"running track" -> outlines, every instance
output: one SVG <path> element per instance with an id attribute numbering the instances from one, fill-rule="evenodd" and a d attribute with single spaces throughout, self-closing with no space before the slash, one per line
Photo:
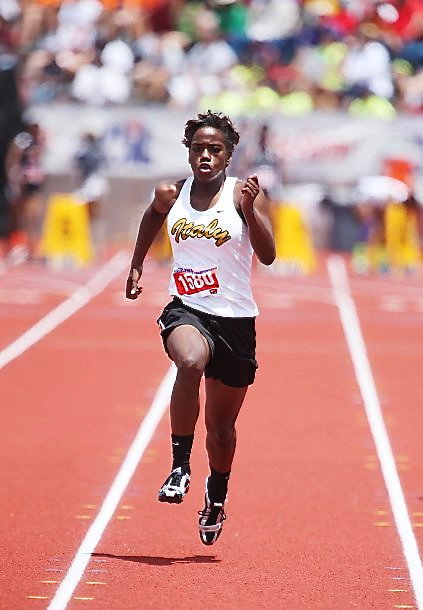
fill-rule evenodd
<path id="1" fill-rule="evenodd" d="M 423 608 L 423 470 L 421 365 L 423 354 L 423 278 L 347 277 L 342 259 L 323 260 L 319 272 L 305 278 L 285 278 L 260 270 L 255 274 L 254 285 L 261 312 L 258 322 L 259 373 L 239 418 L 237 454 L 232 477 L 224 532 L 215 547 L 204 547 L 198 540 L 196 511 L 201 508 L 206 464 L 201 421 L 193 452 L 193 483 L 182 506 L 159 505 L 155 496 L 169 466 L 169 426 L 166 408 L 173 372 L 160 346 L 155 320 L 166 298 L 167 270 L 150 261 L 146 266 L 143 299 L 129 303 L 122 295 L 129 254 L 125 251 L 107 264 L 76 272 L 53 271 L 29 265 L 0 269 L 0 373 L 2 466 L 0 470 L 1 507 L 0 608 L 5 610 L 40 609 L 140 610 L 147 608 L 188 610 L 205 609 L 359 609 Z"/>

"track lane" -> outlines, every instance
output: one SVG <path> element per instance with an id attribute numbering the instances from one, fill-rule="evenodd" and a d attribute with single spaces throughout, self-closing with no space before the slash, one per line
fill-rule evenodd
<path id="1" fill-rule="evenodd" d="M 152 347 L 155 328 L 146 329 L 142 343 L 135 344 L 129 340 L 140 316 L 123 297 L 124 277 L 120 277 L 109 289 L 1 371 L 2 403 L 10 407 L 3 414 L 0 436 L 4 453 L 0 484 L 6 499 L 1 521 L 4 545 L 1 559 L 5 596 L 0 603 L 0 607 L 26 608 L 29 602 L 44 607 L 54 588 L 63 576 L 92 516 L 105 494 L 136 430 L 168 365 Z M 139 378 L 141 360 L 149 360 L 149 379 Z M 124 360 L 125 374 L 119 372 Z M 149 312 L 149 320 L 154 314 L 155 308 Z M 18 547 L 19 553 L 9 553 Z"/>
<path id="2" fill-rule="evenodd" d="M 411 598 L 399 592 L 396 578 L 408 576 L 395 529 L 378 525 L 388 504 L 381 474 L 370 459 L 373 448 L 339 322 L 334 312 L 327 277 L 283 279 L 259 276 L 255 285 L 263 308 L 258 324 L 260 368 L 256 384 L 250 391 L 239 422 L 239 445 L 231 483 L 226 528 L 216 547 L 202 547 L 196 534 L 196 510 L 201 509 L 206 464 L 201 433 L 196 440 L 193 458 L 194 481 L 183 506 L 163 506 L 156 502 L 157 490 L 169 467 L 168 418 L 164 418 L 75 592 L 69 607 L 114 608 L 166 607 L 191 608 L 201 605 L 208 608 L 276 608 L 290 604 L 300 608 L 393 607 Z M 26 598 L 27 592 L 51 598 L 58 583 L 40 581 L 62 579 L 90 521 L 76 518 L 76 512 L 94 514 L 116 472 L 117 464 L 129 444 L 167 366 L 153 321 L 163 297 L 158 288 L 164 272 L 158 268 L 149 278 L 152 289 L 142 305 L 115 306 L 121 286 L 117 281 L 100 297 L 10 367 L 8 403 L 27 410 L 25 421 L 9 423 L 4 437 L 22 436 L 21 444 L 6 447 L 11 469 L 17 467 L 17 481 L 6 480 L 16 517 L 5 547 L 23 549 L 9 564 L 6 576 L 13 608 L 46 607 L 46 601 Z M 38 361 L 43 372 L 32 393 L 40 403 L 28 408 L 25 396 L 19 392 L 19 380 Z M 16 573 L 22 577 L 9 587 Z"/>
<path id="3" fill-rule="evenodd" d="M 381 406 L 388 430 L 396 466 L 401 482 L 408 510 L 409 518 L 417 544 L 420 562 L 420 574 L 415 579 L 419 593 L 420 607 L 423 607 L 423 581 L 422 575 L 423 539 L 423 488 L 421 484 L 423 476 L 423 451 L 418 432 L 423 426 L 420 385 L 421 375 L 419 364 L 423 355 L 423 314 L 422 299 L 423 277 L 416 275 L 408 278 L 392 277 L 385 278 L 380 282 L 379 291 L 366 290 L 366 280 L 362 278 L 351 278 L 351 288 L 356 302 L 374 371 L 375 377 L 380 388 Z M 403 588 L 413 590 L 410 580 L 407 576 L 402 579 Z M 393 516 L 389 510 L 385 518 L 390 525 L 393 521 Z"/>
<path id="4" fill-rule="evenodd" d="M 100 608 L 174 607 L 190 609 L 195 605 L 210 608 L 276 608 L 287 605 L 306 608 L 368 607 L 386 609 L 403 600 L 394 577 L 407 572 L 395 530 L 381 527 L 380 511 L 389 503 L 379 471 L 366 468 L 372 441 L 368 428 L 363 425 L 361 404 L 340 324 L 335 314 L 327 278 L 312 279 L 304 295 L 304 281 L 275 279 L 275 288 L 269 289 L 269 278 L 263 278 L 258 289 L 262 299 L 284 290 L 295 304 L 294 308 L 263 311 L 259 326 L 260 373 L 256 384 L 250 392 L 238 426 L 240 431 L 237 457 L 234 468 L 224 534 L 215 547 L 203 547 L 198 541 L 196 529 L 196 511 L 201 508 L 206 464 L 203 448 L 204 438 L 202 433 L 197 436 L 193 458 L 193 484 L 183 506 L 163 506 L 156 502 L 157 489 L 169 466 L 169 425 L 166 417 L 152 442 L 150 459 L 142 463 L 128 490 L 143 485 L 144 495 L 133 508 L 132 518 L 109 528 L 98 546 L 94 559 L 102 560 L 108 571 L 108 584 L 96 592 L 95 604 Z M 93 587 L 82 581 L 75 592 L 77 597 L 88 597 Z"/>
<path id="5" fill-rule="evenodd" d="M 5 267 L 0 275 L 0 318 L 2 322 L 0 326 L 0 352 L 21 335 L 66 300 L 77 294 L 99 274 L 101 275 L 103 269 L 110 267 L 112 272 L 115 264 L 119 266 L 119 261 L 124 257 L 130 258 L 124 252 L 120 252 L 110 259 L 86 268 L 72 270 L 48 268 L 42 265 L 26 263 L 17 266 Z"/>

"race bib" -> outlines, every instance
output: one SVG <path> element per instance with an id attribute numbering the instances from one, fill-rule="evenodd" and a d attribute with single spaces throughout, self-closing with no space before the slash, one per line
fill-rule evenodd
<path id="1" fill-rule="evenodd" d="M 173 274 L 174 279 L 177 291 L 179 295 L 186 295 L 199 294 L 204 296 L 218 293 L 219 285 L 217 274 L 217 266 L 215 268 L 197 271 L 192 269 L 176 269 Z"/>

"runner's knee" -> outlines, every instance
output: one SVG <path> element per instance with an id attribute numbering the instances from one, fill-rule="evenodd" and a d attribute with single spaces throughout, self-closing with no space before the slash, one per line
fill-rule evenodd
<path id="1" fill-rule="evenodd" d="M 207 433 L 209 437 L 211 437 L 215 444 L 224 446 L 232 443 L 236 435 L 236 433 L 234 425 L 226 423 L 214 423 L 206 422 Z"/>
<path id="2" fill-rule="evenodd" d="M 178 370 L 177 372 L 187 376 L 193 377 L 202 376 L 205 366 L 204 358 L 197 356 L 191 353 L 187 354 L 179 355 L 175 360 L 175 364 Z"/>
<path id="3" fill-rule="evenodd" d="M 202 375 L 210 357 L 210 349 L 206 340 L 199 332 L 198 330 L 189 326 L 180 326 L 173 330 L 167 339 L 166 345 L 169 355 L 173 360 L 179 372 L 187 375 L 194 376 Z"/>

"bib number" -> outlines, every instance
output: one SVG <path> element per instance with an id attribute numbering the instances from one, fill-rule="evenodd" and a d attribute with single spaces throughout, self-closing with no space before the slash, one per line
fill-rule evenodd
<path id="1" fill-rule="evenodd" d="M 173 275 L 177 291 L 179 295 L 189 295 L 201 293 L 202 295 L 211 294 L 217 294 L 219 287 L 219 283 L 217 277 L 217 268 L 213 268 L 201 271 L 195 271 L 191 269 L 179 269 L 174 272 Z"/>

